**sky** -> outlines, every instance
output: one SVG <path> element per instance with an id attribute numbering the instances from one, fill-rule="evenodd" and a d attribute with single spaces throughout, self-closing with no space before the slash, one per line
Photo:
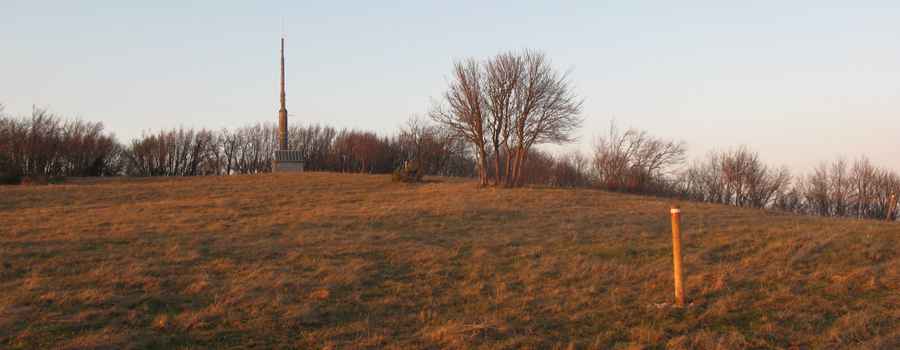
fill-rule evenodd
<path id="1" fill-rule="evenodd" d="M 144 133 L 179 126 L 232 130 L 243 125 L 278 121 L 281 25 L 284 20 L 286 91 L 290 124 L 318 123 L 392 134 L 414 114 L 425 115 L 446 88 L 454 60 L 471 57 L 484 60 L 504 51 L 543 50 L 557 71 L 571 70 L 572 90 L 584 100 L 579 142 L 550 149 L 576 148 L 589 152 L 595 136 L 607 132 L 613 118 L 622 130 L 633 126 L 659 138 L 688 141 L 691 160 L 711 152 L 744 145 L 758 152 L 762 162 L 774 166 L 788 165 L 796 174 L 808 173 L 821 162 L 844 156 L 851 160 L 866 155 L 874 164 L 900 172 L 900 2 L 894 1 L 320 1 L 0 1 L 0 102 L 11 117 L 31 115 L 32 106 L 45 107 L 61 116 L 101 122 L 125 144 Z"/>

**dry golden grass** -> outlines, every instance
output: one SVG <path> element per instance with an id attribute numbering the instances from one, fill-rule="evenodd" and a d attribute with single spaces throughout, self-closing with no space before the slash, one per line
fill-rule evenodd
<path id="1" fill-rule="evenodd" d="M 306 173 L 184 178 L 85 179 L 38 187 L 0 187 L 0 347 L 80 349 L 113 348 L 483 348 L 634 349 L 855 348 L 889 349 L 900 346 L 900 264 L 896 224 L 819 218 L 593 191 L 536 187 L 516 190 L 478 189 L 465 180 L 434 178 L 412 185 L 391 183 L 388 176 Z M 682 309 L 652 306 L 673 300 L 670 224 L 668 206 L 682 205 L 687 295 L 694 306 Z"/>

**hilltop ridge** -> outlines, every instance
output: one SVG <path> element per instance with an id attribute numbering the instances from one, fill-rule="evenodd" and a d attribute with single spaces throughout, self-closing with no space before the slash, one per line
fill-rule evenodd
<path id="1" fill-rule="evenodd" d="M 823 218 L 590 190 L 531 187 L 520 189 L 476 188 L 469 179 L 428 177 L 420 184 L 394 184 L 387 175 L 312 173 L 201 177 L 117 178 L 71 179 L 65 183 L 36 187 L 0 187 L 0 345 L 11 348 L 246 347 L 371 348 L 800 348 L 849 347 L 888 348 L 900 346 L 897 224 L 888 222 Z M 687 297 L 693 306 L 681 309 L 653 305 L 673 301 L 669 205 L 682 205 Z"/>

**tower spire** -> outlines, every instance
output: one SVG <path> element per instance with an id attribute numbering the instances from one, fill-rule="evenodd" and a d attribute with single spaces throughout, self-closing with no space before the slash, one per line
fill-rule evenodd
<path id="1" fill-rule="evenodd" d="M 284 79 L 284 24 L 282 18 L 281 57 L 281 64 L 280 87 L 280 98 L 281 108 L 279 112 L 279 142 L 280 150 L 288 150 L 288 144 L 287 140 L 288 126 L 287 114 L 285 98 Z"/>
<path id="2" fill-rule="evenodd" d="M 291 172 L 303 172 L 303 166 L 304 164 L 302 155 L 300 151 L 293 151 L 289 150 L 288 137 L 288 115 L 286 107 L 284 83 L 285 76 L 284 71 L 284 20 L 282 20 L 281 57 L 280 94 L 280 98 L 281 108 L 279 112 L 279 149 L 274 152 L 274 159 L 272 163 L 272 172 L 276 173 Z"/>

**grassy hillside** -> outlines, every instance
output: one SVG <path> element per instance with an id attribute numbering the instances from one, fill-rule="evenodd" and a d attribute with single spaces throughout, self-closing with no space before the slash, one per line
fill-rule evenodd
<path id="1" fill-rule="evenodd" d="M 653 348 L 895 348 L 900 346 L 900 261 L 897 224 L 820 218 L 584 190 L 529 188 L 516 190 L 478 189 L 464 180 L 433 178 L 420 185 L 391 184 L 388 176 L 305 173 L 183 178 L 124 178 L 72 180 L 63 184 L 35 187 L 0 187 L 0 348 L 436 348 Z M 687 295 L 693 306 L 681 309 L 653 305 L 673 301 L 669 205 L 682 205 Z"/>

